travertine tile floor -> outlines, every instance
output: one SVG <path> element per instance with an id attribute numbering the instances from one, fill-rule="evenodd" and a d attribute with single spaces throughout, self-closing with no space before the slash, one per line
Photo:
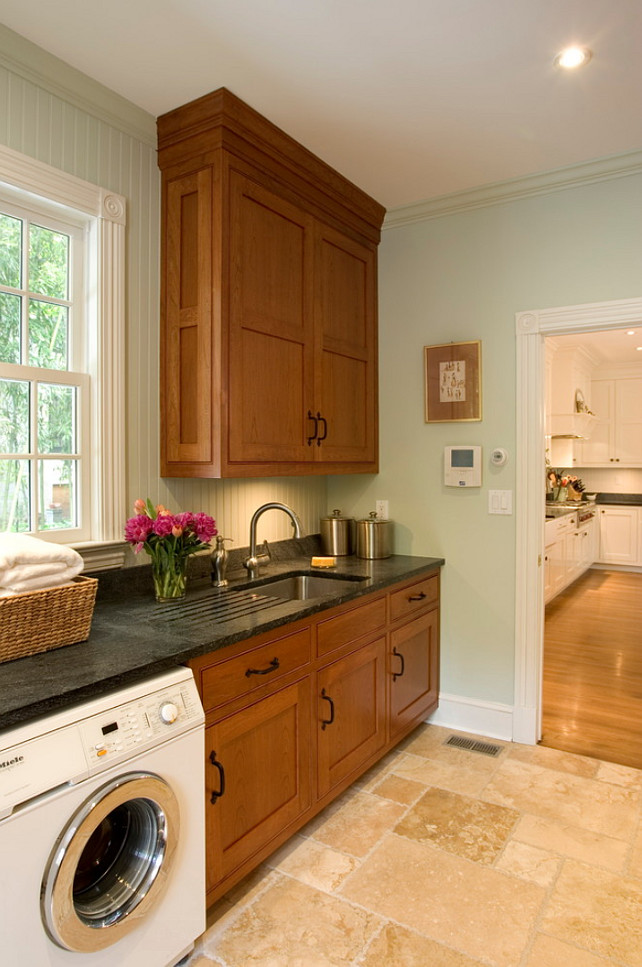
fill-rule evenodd
<path id="1" fill-rule="evenodd" d="M 505 743 L 496 758 L 443 745 L 452 731 L 424 725 L 210 911 L 207 930 L 189 961 L 190 967 L 387 967 L 605 967 L 642 967 L 642 771 L 550 749 Z"/>

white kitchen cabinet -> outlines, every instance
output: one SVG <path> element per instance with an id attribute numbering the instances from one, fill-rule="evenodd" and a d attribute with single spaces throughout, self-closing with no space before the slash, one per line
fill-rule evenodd
<path id="1" fill-rule="evenodd" d="M 597 523 L 595 518 L 580 525 L 578 529 L 574 531 L 575 544 L 574 553 L 574 558 L 577 562 L 577 576 L 583 573 L 596 561 L 598 555 L 595 537 L 597 533 Z"/>
<path id="2" fill-rule="evenodd" d="M 545 526 L 544 570 L 544 603 L 546 604 L 583 574 L 589 568 L 594 564 L 598 556 L 597 547 L 597 517 L 577 526 L 575 514 L 546 521 Z"/>
<path id="3" fill-rule="evenodd" d="M 544 587 L 544 598 L 546 603 L 551 600 L 565 588 L 577 575 L 577 568 L 574 560 L 575 546 L 575 514 L 567 517 L 561 517 L 545 522 L 545 545 L 544 564 L 545 568 Z"/>
<path id="4" fill-rule="evenodd" d="M 636 507 L 614 505 L 600 508 L 599 516 L 600 528 L 600 548 L 599 559 L 600 563 L 628 565 L 636 566 L 642 564 L 642 557 L 640 545 L 640 508 Z"/>
<path id="5" fill-rule="evenodd" d="M 581 466 L 607 466 L 642 467 L 642 377 L 624 377 L 615 379 L 596 379 L 591 382 L 591 408 L 597 416 L 597 422 L 593 429 L 590 439 L 576 445 L 577 464 Z"/>

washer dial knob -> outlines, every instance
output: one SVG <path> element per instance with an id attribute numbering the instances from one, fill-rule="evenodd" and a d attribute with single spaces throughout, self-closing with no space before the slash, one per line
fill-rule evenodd
<path id="1" fill-rule="evenodd" d="M 173 703 L 169 702 L 162 705 L 159 711 L 159 714 L 162 722 L 166 724 L 172 724 L 178 717 L 178 707 Z"/>

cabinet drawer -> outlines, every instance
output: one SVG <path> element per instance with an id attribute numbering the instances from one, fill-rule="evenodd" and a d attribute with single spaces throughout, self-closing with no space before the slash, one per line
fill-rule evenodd
<path id="1" fill-rule="evenodd" d="M 390 595 L 390 615 L 391 621 L 395 621 L 406 616 L 410 616 L 425 610 L 439 601 L 439 575 L 435 574 Z"/>
<path id="2" fill-rule="evenodd" d="M 238 698 L 278 679 L 307 663 L 310 657 L 310 628 L 305 628 L 292 634 L 276 638 L 258 647 L 203 670 L 201 680 L 203 704 L 206 710 L 218 707 L 234 699 Z"/>
<path id="3" fill-rule="evenodd" d="M 317 630 L 317 656 L 321 657 L 349 642 L 375 632 L 385 626 L 386 618 L 385 597 L 352 609 L 329 619 L 319 622 Z"/>

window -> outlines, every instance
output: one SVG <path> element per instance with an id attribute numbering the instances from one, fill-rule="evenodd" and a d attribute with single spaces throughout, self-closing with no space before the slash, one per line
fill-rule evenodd
<path id="1" fill-rule="evenodd" d="M 7 203 L 0 198 L 0 530 L 28 532 L 42 537 L 53 534 L 67 542 L 91 538 L 90 488 L 89 377 L 86 371 L 84 293 L 85 232 L 79 226 Z"/>
<path id="2" fill-rule="evenodd" d="M 123 198 L 0 146 L 0 530 L 21 531 L 79 547 L 88 568 L 122 564 L 124 505 L 124 251 L 125 207 Z"/>

